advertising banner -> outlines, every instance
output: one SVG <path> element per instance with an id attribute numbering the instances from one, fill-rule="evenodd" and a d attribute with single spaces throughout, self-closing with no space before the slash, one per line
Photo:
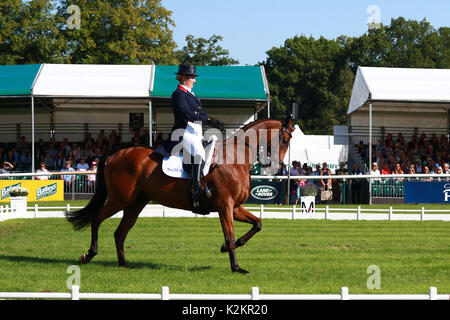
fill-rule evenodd
<path id="1" fill-rule="evenodd" d="M 450 182 L 448 181 L 443 182 L 433 181 L 428 182 L 424 181 L 405 181 L 404 196 L 404 203 L 437 203 L 448 204 L 450 200 Z"/>
<path id="2" fill-rule="evenodd" d="M 29 190 L 29 193 L 27 197 L 27 201 L 64 201 L 64 187 L 63 180 L 0 180 L 0 202 L 10 202 L 10 197 L 9 192 L 12 188 L 17 187 L 23 187 Z"/>
<path id="3" fill-rule="evenodd" d="M 251 182 L 250 195 L 246 203 L 261 204 L 283 204 L 284 202 L 286 183 L 273 181 L 261 180 L 252 180 Z"/>

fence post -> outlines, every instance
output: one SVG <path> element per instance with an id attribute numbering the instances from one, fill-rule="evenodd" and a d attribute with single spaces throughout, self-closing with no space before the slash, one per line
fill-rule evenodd
<path id="1" fill-rule="evenodd" d="M 293 205 L 292 214 L 292 220 L 296 219 L 295 218 L 296 207 L 297 206 Z"/>
<path id="2" fill-rule="evenodd" d="M 252 287 L 251 294 L 251 300 L 259 300 L 259 287 Z"/>
<path id="3" fill-rule="evenodd" d="M 349 300 L 349 291 L 348 287 L 341 287 L 341 300 Z"/>
<path id="4" fill-rule="evenodd" d="M 391 205 L 389 208 L 389 221 L 393 219 L 392 218 L 393 209 Z"/>
<path id="5" fill-rule="evenodd" d="M 264 204 L 261 204 L 260 207 L 260 219 L 262 219 L 264 211 Z"/>
<path id="6" fill-rule="evenodd" d="M 79 300 L 79 286 L 77 285 L 72 285 L 71 295 L 71 299 L 74 300 Z"/>
<path id="7" fill-rule="evenodd" d="M 164 286 L 162 287 L 161 300 L 169 300 L 169 288 L 168 286 Z"/>
<path id="8" fill-rule="evenodd" d="M 421 218 L 420 216 L 422 222 L 424 219 L 425 209 L 423 206 L 421 209 Z"/>
<path id="9" fill-rule="evenodd" d="M 66 212 L 70 212 L 70 205 L 69 202 L 66 206 Z"/>
<path id="10" fill-rule="evenodd" d="M 429 292 L 429 299 L 432 300 L 437 300 L 437 288 L 435 287 L 430 287 Z"/>
<path id="11" fill-rule="evenodd" d="M 361 208 L 359 205 L 357 208 L 357 220 L 359 221 L 360 220 Z"/>
<path id="12" fill-rule="evenodd" d="M 325 220 L 329 219 L 328 218 L 329 211 L 329 207 L 330 206 L 326 205 L 325 212 Z"/>
<path id="13" fill-rule="evenodd" d="M 38 214 L 38 204 L 35 204 L 34 209 L 34 218 L 36 218 Z"/>

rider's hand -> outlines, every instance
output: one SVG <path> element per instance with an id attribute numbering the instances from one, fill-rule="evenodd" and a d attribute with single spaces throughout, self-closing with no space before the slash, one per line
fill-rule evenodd
<path id="1" fill-rule="evenodd" d="M 207 123 L 210 126 L 218 129 L 223 133 L 225 132 L 225 128 L 223 123 L 216 119 L 211 117 L 209 117 Z"/>

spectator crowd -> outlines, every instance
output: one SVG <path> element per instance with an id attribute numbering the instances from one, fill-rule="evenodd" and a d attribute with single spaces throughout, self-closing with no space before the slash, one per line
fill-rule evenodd
<path id="1" fill-rule="evenodd" d="M 67 138 L 63 138 L 61 142 L 52 137 L 48 142 L 41 139 L 35 144 L 35 170 L 41 169 L 44 163 L 46 170 L 57 172 L 62 170 L 66 167 L 66 163 L 70 163 L 71 167 L 75 170 L 85 171 L 92 169 L 92 164 L 99 161 L 103 154 L 108 153 L 112 153 L 124 146 L 131 146 L 144 145 L 148 144 L 148 132 L 141 135 L 137 133 L 132 138 L 130 142 L 122 143 L 121 139 L 116 130 L 112 130 L 108 136 L 103 129 L 102 129 L 94 139 L 90 133 L 87 133 L 83 141 L 79 142 L 71 141 Z M 0 173 L 9 172 L 31 172 L 32 167 L 31 143 L 25 140 L 27 139 L 23 135 L 17 143 L 0 143 L 0 162 L 2 166 Z"/>
<path id="2" fill-rule="evenodd" d="M 368 159 L 369 157 L 368 145 L 360 141 L 357 146 L 357 150 L 361 157 L 366 163 L 370 162 L 372 169 L 375 165 L 381 174 L 403 174 L 415 173 L 446 174 L 450 173 L 449 169 L 450 159 L 450 146 L 448 136 L 443 134 L 438 138 L 434 132 L 429 138 L 425 133 L 421 133 L 419 137 L 412 135 L 409 141 L 404 140 L 402 133 L 398 133 L 395 139 L 390 133 L 383 139 L 379 139 L 377 144 L 372 146 L 372 159 Z"/>

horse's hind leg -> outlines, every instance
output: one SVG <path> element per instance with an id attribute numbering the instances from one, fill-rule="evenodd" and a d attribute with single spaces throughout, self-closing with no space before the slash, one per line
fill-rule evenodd
<path id="1" fill-rule="evenodd" d="M 143 208 L 147 205 L 148 201 L 145 197 L 142 196 L 137 198 L 135 202 L 126 208 L 125 207 L 123 217 L 114 234 L 115 241 L 119 266 L 123 267 L 127 267 L 124 251 L 124 243 L 127 235 L 129 231 L 134 225 L 139 215 Z"/>
<path id="2" fill-rule="evenodd" d="M 91 244 L 87 254 L 81 255 L 79 259 L 80 263 L 85 264 L 89 262 L 93 257 L 97 255 L 98 251 L 98 230 L 101 223 L 106 219 L 110 217 L 116 213 L 121 210 L 116 204 L 108 200 L 104 207 L 101 210 L 99 214 L 95 220 L 91 223 Z"/>
<path id="3" fill-rule="evenodd" d="M 253 225 L 253 226 L 247 233 L 236 241 L 236 248 L 241 246 L 245 244 L 248 240 L 261 230 L 262 226 L 261 218 L 260 219 L 241 206 L 234 208 L 233 212 L 234 220 L 249 223 Z M 221 248 L 221 252 L 227 252 L 228 248 L 224 242 Z"/>

